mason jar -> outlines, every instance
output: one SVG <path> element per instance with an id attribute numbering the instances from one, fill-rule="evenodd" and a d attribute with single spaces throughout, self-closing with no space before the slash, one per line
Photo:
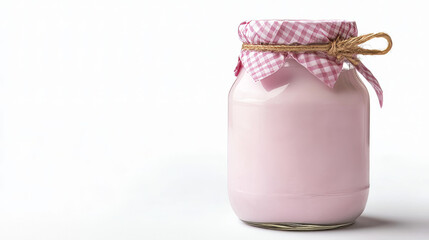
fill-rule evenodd
<path id="1" fill-rule="evenodd" d="M 252 62 L 254 56 L 249 54 L 248 59 L 240 58 L 237 78 L 229 92 L 228 107 L 228 190 L 231 205 L 239 219 L 251 225 L 269 228 L 291 230 L 312 230 L 336 228 L 352 224 L 363 211 L 367 201 L 369 186 L 369 114 L 370 106 L 368 90 L 358 76 L 355 67 L 346 61 L 341 63 L 339 72 L 335 79 L 335 84 L 330 87 L 308 69 L 308 65 L 298 62 L 301 58 L 297 55 L 285 57 L 279 69 L 270 75 L 255 82 L 255 74 L 251 76 L 243 61 Z M 254 29 L 256 36 L 261 35 L 260 28 L 246 26 L 240 30 L 248 34 L 250 28 Z M 276 38 L 281 31 L 288 31 L 285 35 L 298 28 L 287 27 L 281 28 L 271 38 Z M 279 21 L 297 25 L 301 22 L 282 20 L 261 20 L 262 27 L 268 21 Z M 315 29 L 327 22 L 312 22 L 304 21 L 305 24 L 312 24 Z"/>

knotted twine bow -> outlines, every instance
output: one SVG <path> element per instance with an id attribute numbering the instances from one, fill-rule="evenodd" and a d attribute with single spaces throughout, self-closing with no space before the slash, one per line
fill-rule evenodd
<path id="1" fill-rule="evenodd" d="M 378 33 L 372 33 L 360 36 L 350 38 L 342 40 L 338 38 L 328 43 L 319 44 L 303 45 L 287 45 L 265 44 L 253 44 L 243 43 L 242 48 L 244 50 L 262 51 L 281 52 L 325 52 L 329 55 L 334 56 L 340 61 L 345 58 L 351 63 L 356 66 L 360 64 L 359 60 L 356 56 L 357 54 L 366 55 L 383 55 L 387 53 L 391 50 L 392 46 L 392 41 L 390 36 L 385 33 L 382 32 Z M 358 46 L 374 38 L 383 38 L 387 40 L 388 45 L 385 50 L 367 49 Z"/>
<path id="2" fill-rule="evenodd" d="M 266 44 L 255 44 L 243 43 L 242 49 L 245 50 L 259 51 L 282 52 L 325 52 L 329 55 L 334 56 L 340 61 L 345 58 L 352 64 L 356 66 L 360 64 L 359 60 L 356 56 L 357 54 L 366 55 L 383 55 L 389 52 L 392 47 L 392 40 L 387 33 L 379 32 L 381 33 L 371 33 L 356 37 L 353 37 L 342 40 L 338 38 L 328 43 L 305 45 L 288 45 Z M 362 48 L 358 46 L 374 38 L 383 38 L 387 40 L 387 45 L 386 49 L 382 50 Z"/>

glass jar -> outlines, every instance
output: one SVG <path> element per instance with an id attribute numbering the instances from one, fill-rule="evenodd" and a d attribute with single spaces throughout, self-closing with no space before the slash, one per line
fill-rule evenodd
<path id="1" fill-rule="evenodd" d="M 319 70 L 309 71 L 308 64 L 298 63 L 302 56 L 286 57 L 280 68 L 270 75 L 255 82 L 255 77 L 258 73 L 251 75 L 252 69 L 238 68 L 239 74 L 229 93 L 228 114 L 228 189 L 230 202 L 235 213 L 242 221 L 255 226 L 287 230 L 318 230 L 335 228 L 352 224 L 363 211 L 367 201 L 369 186 L 369 97 L 367 89 L 358 76 L 355 67 L 348 63 L 341 63 L 339 74 L 332 88 L 329 87 L 315 75 Z M 239 32 L 241 39 L 250 40 L 249 29 L 254 30 L 257 37 L 263 36 L 261 28 L 247 26 Z M 277 36 L 282 31 L 290 31 L 283 34 L 288 35 L 296 27 L 279 28 L 276 32 Z M 315 29 L 322 28 L 326 22 L 311 22 Z M 249 54 L 249 59 L 245 60 L 241 54 L 241 62 L 254 63 L 253 55 Z M 266 26 L 266 21 L 259 25 L 272 29 L 274 24 Z M 263 55 L 261 59 L 266 62 L 267 57 Z M 272 38 L 281 39 L 274 34 Z M 241 36 L 247 33 L 247 38 Z M 262 73 L 267 69 L 261 68 Z M 257 43 L 265 42 L 253 40 Z M 269 43 L 276 43 L 265 39 Z"/>
<path id="2" fill-rule="evenodd" d="M 229 94 L 228 153 L 228 187 L 230 202 L 239 219 L 253 224 L 280 223 L 287 226 L 293 223 L 334 226 L 351 223 L 363 212 L 367 200 L 369 184 L 369 97 L 365 86 L 358 77 L 354 68 L 343 70 L 333 89 L 329 88 L 294 60 L 288 60 L 283 68 L 276 73 L 256 83 L 250 77 L 245 71 L 241 71 Z"/>

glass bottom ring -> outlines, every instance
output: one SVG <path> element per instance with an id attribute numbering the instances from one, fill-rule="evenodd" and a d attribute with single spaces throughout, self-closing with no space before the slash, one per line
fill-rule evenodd
<path id="1" fill-rule="evenodd" d="M 268 229 L 274 230 L 287 231 L 312 231 L 327 230 L 345 227 L 352 225 L 354 222 L 345 223 L 341 224 L 325 225 L 314 224 L 294 223 L 270 223 L 252 222 L 241 220 L 245 223 L 251 226 Z"/>

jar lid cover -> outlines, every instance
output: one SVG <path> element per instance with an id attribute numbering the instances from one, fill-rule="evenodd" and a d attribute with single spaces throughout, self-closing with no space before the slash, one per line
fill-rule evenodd
<path id="1" fill-rule="evenodd" d="M 323 20 L 319 21 L 307 20 L 252 20 L 243 22 L 238 26 L 238 34 L 241 41 L 246 44 L 275 45 L 308 45 L 333 42 L 336 39 L 346 39 L 357 36 L 358 32 L 355 21 L 335 20 Z M 343 67 L 343 62 L 348 60 L 344 58 L 339 60 L 334 56 L 329 55 L 324 52 L 284 52 L 256 51 L 243 49 L 240 54 L 237 66 L 235 70 L 236 77 L 242 68 L 257 82 L 277 72 L 284 64 L 286 59 L 293 58 L 329 87 L 333 88 Z M 365 77 L 375 90 L 379 99 L 380 106 L 382 106 L 383 100 L 383 92 L 377 80 L 370 71 L 361 63 L 355 66 L 357 70 Z"/>

